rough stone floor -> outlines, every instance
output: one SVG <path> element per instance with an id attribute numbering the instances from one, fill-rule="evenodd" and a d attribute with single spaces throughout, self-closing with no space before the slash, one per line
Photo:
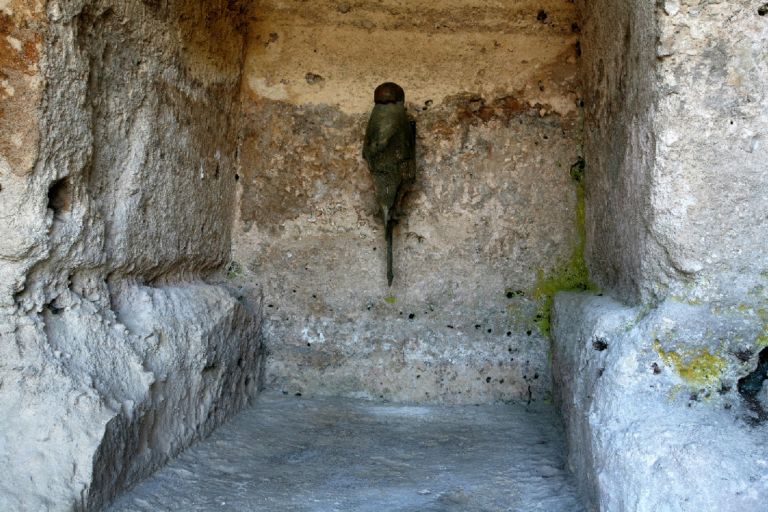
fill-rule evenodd
<path id="1" fill-rule="evenodd" d="M 561 423 L 554 407 L 543 404 L 484 406 L 411 406 L 338 399 L 306 399 L 263 392 L 254 405 L 116 502 L 109 511 L 216 511 L 323 512 L 329 511 L 520 512 L 583 512 L 573 482 L 564 467 L 564 442 Z"/>

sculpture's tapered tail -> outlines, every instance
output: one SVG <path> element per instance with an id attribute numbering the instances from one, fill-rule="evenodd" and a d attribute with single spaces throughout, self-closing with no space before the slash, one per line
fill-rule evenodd
<path id="1" fill-rule="evenodd" d="M 387 258 L 387 275 L 388 285 L 391 286 L 394 277 L 393 272 L 393 230 L 394 222 L 389 218 L 386 225 Z"/>

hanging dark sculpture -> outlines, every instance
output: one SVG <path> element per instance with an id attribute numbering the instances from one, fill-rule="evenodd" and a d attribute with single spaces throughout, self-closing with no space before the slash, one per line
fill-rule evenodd
<path id="1" fill-rule="evenodd" d="M 415 122 L 409 119 L 405 110 L 403 89 L 395 83 L 389 82 L 380 85 L 375 89 L 374 96 L 375 104 L 367 126 L 363 150 L 363 156 L 367 163 L 374 181 L 376 199 L 383 216 L 387 246 L 387 285 L 391 286 L 394 276 L 393 267 L 393 228 L 397 218 L 396 208 L 405 190 L 405 186 L 415 179 Z"/>

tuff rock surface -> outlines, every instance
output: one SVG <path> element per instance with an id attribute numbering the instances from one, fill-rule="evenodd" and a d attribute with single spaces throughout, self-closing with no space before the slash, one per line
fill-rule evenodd
<path id="1" fill-rule="evenodd" d="M 669 296 L 702 301 L 758 304 L 750 299 L 756 286 L 765 286 L 768 273 L 768 251 L 758 250 L 768 235 L 765 213 L 768 209 L 768 174 L 765 169 L 768 122 L 768 99 L 764 85 L 768 79 L 768 62 L 765 57 L 768 20 L 754 1 L 712 2 L 693 0 L 635 3 L 612 0 L 579 2 L 582 19 L 582 47 L 585 111 L 586 258 L 594 283 L 632 304 L 658 302 Z"/>
<path id="2" fill-rule="evenodd" d="M 260 303 L 247 300 L 238 288 L 215 284 L 217 270 L 229 260 L 237 132 L 237 101 L 243 36 L 238 27 L 239 7 L 227 2 L 53 1 L 0 1 L 0 93 L 3 97 L 0 130 L 0 425 L 0 465 L 6 469 L 0 483 L 0 510 L 94 510 L 223 422 L 246 403 L 259 378 Z"/>
<path id="3" fill-rule="evenodd" d="M 475 403 L 542 400 L 553 392 L 549 352 L 553 351 L 555 385 L 566 421 L 571 463 L 593 508 L 605 510 L 760 510 L 766 499 L 765 434 L 766 385 L 754 376 L 768 341 L 768 193 L 766 166 L 768 7 L 745 0 L 633 2 L 616 0 L 491 3 L 478 0 L 317 2 L 208 0 L 0 0 L 0 466 L 9 469 L 0 480 L 0 510 L 96 510 L 242 408 L 261 383 L 287 393 L 339 395 L 421 402 Z M 418 133 L 419 179 L 408 195 L 395 234 L 396 282 L 385 286 L 383 231 L 360 150 L 372 89 L 386 79 L 403 84 Z M 554 348 L 550 348 L 550 305 L 557 290 L 596 288 L 605 295 L 561 295 L 553 309 Z M 753 395 L 738 394 L 748 375 Z"/>
<path id="4" fill-rule="evenodd" d="M 558 2 L 492 3 L 477 1 L 356 2 L 343 9 L 329 0 L 317 2 L 258 2 L 250 25 L 245 61 L 239 210 L 234 242 L 237 278 L 263 286 L 265 301 L 266 384 L 292 393 L 354 396 L 423 402 L 470 403 L 547 398 L 551 389 L 546 328 L 540 325 L 547 314 L 542 285 L 569 266 L 578 245 L 578 188 L 569 171 L 580 155 L 579 95 L 576 12 L 572 3 Z M 390 289 L 386 284 L 384 229 L 374 197 L 372 179 L 360 154 L 375 86 L 390 79 L 405 88 L 407 109 L 416 122 L 418 177 L 404 202 L 394 238 L 395 281 Z"/>
<path id="5" fill-rule="evenodd" d="M 566 424 L 569 465 L 591 510 L 630 512 L 715 510 L 722 511 L 762 511 L 768 492 L 768 425 L 757 423 L 753 412 L 737 393 L 737 381 L 753 369 L 741 354 L 760 349 L 761 332 L 737 311 L 711 310 L 705 306 L 669 301 L 650 311 L 626 306 L 608 297 L 585 293 L 563 293 L 556 296 L 553 314 L 553 367 L 556 393 Z"/>

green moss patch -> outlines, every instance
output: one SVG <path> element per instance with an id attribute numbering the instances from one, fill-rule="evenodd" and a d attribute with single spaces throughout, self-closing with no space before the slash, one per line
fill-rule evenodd
<path id="1" fill-rule="evenodd" d="M 232 261 L 229 266 L 227 270 L 227 278 L 231 280 L 240 278 L 245 274 L 242 267 L 237 261 Z"/>
<path id="2" fill-rule="evenodd" d="M 577 198 L 576 207 L 576 223 L 577 241 L 568 260 L 554 269 L 548 275 L 542 270 L 537 271 L 536 284 L 530 295 L 539 303 L 534 321 L 543 335 L 550 336 L 551 311 L 554 295 L 559 291 L 596 290 L 595 286 L 590 282 L 586 263 L 584 259 L 585 233 L 585 200 L 583 184 L 581 182 L 581 175 L 583 171 L 583 164 L 575 164 L 582 166 L 577 172 L 578 180 L 575 176 Z"/>

